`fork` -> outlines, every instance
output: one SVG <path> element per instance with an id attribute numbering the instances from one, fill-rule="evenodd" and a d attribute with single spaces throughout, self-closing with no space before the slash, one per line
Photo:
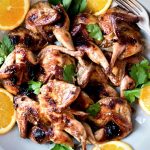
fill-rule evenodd
<path id="1" fill-rule="evenodd" d="M 139 16 L 140 20 L 138 23 L 138 26 L 150 36 L 150 22 L 148 13 L 144 7 L 136 0 L 115 0 L 117 4 L 128 11 L 129 11 L 135 14 L 135 15 Z"/>

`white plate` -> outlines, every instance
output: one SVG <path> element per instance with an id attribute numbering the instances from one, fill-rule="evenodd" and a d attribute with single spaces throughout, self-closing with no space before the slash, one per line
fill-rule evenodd
<path id="1" fill-rule="evenodd" d="M 134 149 L 135 150 L 150 150 L 150 116 L 147 116 L 138 106 L 137 111 L 133 118 L 134 122 L 134 129 L 133 133 L 123 140 L 126 142 L 130 144 Z M 0 150 L 50 150 L 50 146 L 49 144 L 45 145 L 42 145 L 34 143 L 31 141 L 27 139 L 26 140 L 21 138 L 20 138 L 19 134 L 18 129 L 16 126 L 12 131 L 5 135 L 0 136 Z M 150 59 L 150 35 L 143 34 L 145 35 L 146 43 L 146 57 Z M 148 0 L 139 0 L 145 7 L 150 8 L 150 1 Z M 1 31 L 0 33 L 0 37 L 2 37 L 3 33 Z M 32 3 L 37 1 L 39 0 L 31 0 L 32 2 Z M 91 149 L 90 147 L 87 149 Z"/>

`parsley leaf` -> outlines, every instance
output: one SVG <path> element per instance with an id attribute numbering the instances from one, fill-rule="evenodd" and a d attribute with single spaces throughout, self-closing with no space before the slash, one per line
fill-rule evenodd
<path id="1" fill-rule="evenodd" d="M 72 64 L 64 66 L 63 76 L 65 81 L 70 82 L 68 83 L 73 83 L 73 81 L 75 74 L 75 65 Z"/>
<path id="2" fill-rule="evenodd" d="M 148 85 L 150 85 L 150 80 L 149 82 L 150 76 L 150 62 L 146 59 L 144 59 L 144 60 L 137 64 L 134 64 L 131 68 L 130 72 L 129 73 L 131 77 L 135 80 L 136 84 L 136 89 L 132 90 L 128 90 L 124 92 L 124 94 L 127 100 L 131 103 L 135 102 L 136 99 L 140 97 L 140 89 Z"/>
<path id="3" fill-rule="evenodd" d="M 61 1 L 63 0 L 48 0 L 50 4 L 56 5 L 63 2 Z"/>
<path id="4" fill-rule="evenodd" d="M 74 150 L 72 148 L 66 145 L 62 144 L 55 144 L 55 146 L 50 150 Z"/>
<path id="5" fill-rule="evenodd" d="M 11 42 L 8 36 L 6 34 L 3 38 L 2 43 L 6 46 L 4 47 L 8 50 L 7 51 L 8 54 L 12 52 L 14 48 L 14 47 Z"/>
<path id="6" fill-rule="evenodd" d="M 100 104 L 98 103 L 96 103 L 90 106 L 89 107 L 86 111 L 88 113 L 93 116 L 95 116 L 99 113 L 100 109 Z"/>
<path id="7" fill-rule="evenodd" d="M 135 102 L 136 99 L 140 97 L 140 89 L 133 89 L 135 90 L 130 90 L 124 91 L 124 94 L 127 100 L 131 103 Z"/>
<path id="8" fill-rule="evenodd" d="M 67 10 L 68 10 L 71 4 L 72 0 L 62 0 L 63 5 L 66 11 Z"/>
<path id="9" fill-rule="evenodd" d="M 78 14 L 79 13 L 83 12 L 86 8 L 87 6 L 87 0 L 72 0 L 72 2 L 68 10 L 68 14 L 72 17 Z"/>
<path id="10" fill-rule="evenodd" d="M 88 24 L 90 25 L 86 25 L 86 28 L 89 33 L 90 37 L 95 39 L 99 41 L 103 40 L 103 37 L 102 32 L 100 28 L 97 24 Z"/>
<path id="11" fill-rule="evenodd" d="M 29 90 L 33 90 L 34 92 L 34 94 L 38 95 L 40 91 L 40 89 L 42 85 L 42 83 L 40 82 L 32 81 L 32 80 L 28 82 L 29 88 Z"/>
<path id="12" fill-rule="evenodd" d="M 55 5 L 59 4 L 60 3 L 64 5 L 62 6 L 66 9 L 64 10 L 68 10 L 69 6 L 70 7 L 72 0 L 49 0 L 49 3 Z"/>
<path id="13" fill-rule="evenodd" d="M 79 12 L 80 13 L 81 13 L 86 9 L 87 5 L 87 0 L 82 0 L 80 5 Z"/>
<path id="14" fill-rule="evenodd" d="M 8 36 L 6 35 L 5 35 L 0 43 L 0 65 L 2 65 L 8 55 L 13 51 L 14 47 L 11 42 Z"/>
<path id="15" fill-rule="evenodd" d="M 130 71 L 129 73 L 132 78 L 136 81 L 136 87 L 140 86 L 148 81 L 149 78 L 150 80 L 150 64 L 148 60 L 146 59 L 143 60 L 143 61 L 139 63 L 132 66 Z"/>
<path id="16" fill-rule="evenodd" d="M 78 14 L 80 9 L 80 7 L 82 0 L 73 0 L 70 7 L 68 11 L 69 11 L 69 15 L 72 16 L 74 16 Z"/>
<path id="17" fill-rule="evenodd" d="M 60 3 L 64 6 L 65 10 L 69 12 L 67 13 L 71 16 L 73 16 L 77 15 L 77 14 L 82 12 L 86 9 L 87 5 L 87 0 L 49 0 L 49 4 L 50 3 L 54 5 L 56 5 Z"/>

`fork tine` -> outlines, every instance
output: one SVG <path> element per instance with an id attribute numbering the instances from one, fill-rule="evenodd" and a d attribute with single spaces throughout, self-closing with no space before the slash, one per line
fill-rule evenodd
<path id="1" fill-rule="evenodd" d="M 136 4 L 131 1 L 131 0 L 123 0 L 134 9 L 135 9 L 135 10 L 139 15 L 140 13 L 141 10 L 136 6 L 138 5 L 134 5 Z"/>
<path id="2" fill-rule="evenodd" d="M 139 11 L 135 8 L 137 7 L 132 6 L 134 5 L 128 1 L 130 0 L 119 0 L 123 2 L 121 3 L 123 3 L 129 8 L 131 12 L 135 13 L 136 15 L 140 15 Z"/>
<path id="3" fill-rule="evenodd" d="M 128 11 L 131 11 L 121 3 L 120 0 L 115 0 L 117 4 L 123 8 Z"/>
<path id="4" fill-rule="evenodd" d="M 140 15 L 140 13 L 133 8 L 133 7 L 128 4 L 126 0 L 116 0 L 116 2 L 120 3 L 122 7 L 122 4 L 126 9 L 127 11 L 127 9 L 131 12 L 132 12 L 137 15 Z M 126 1 L 126 2 L 125 3 L 125 1 Z"/>
<path id="5" fill-rule="evenodd" d="M 143 10 L 143 6 L 136 0 L 128 0 L 131 2 L 135 5 L 136 5 L 136 6 L 141 12 Z"/>
<path id="6" fill-rule="evenodd" d="M 125 0 L 128 1 L 129 4 L 135 8 L 138 12 L 142 10 L 131 0 Z"/>

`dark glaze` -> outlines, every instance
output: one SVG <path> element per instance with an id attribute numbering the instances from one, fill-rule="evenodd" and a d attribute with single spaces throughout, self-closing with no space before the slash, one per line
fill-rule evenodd
<path id="1" fill-rule="evenodd" d="M 87 13 L 84 13 L 80 14 L 80 19 L 84 22 L 87 20 L 88 16 L 88 14 Z"/>
<path id="2" fill-rule="evenodd" d="M 29 47 L 33 45 L 31 44 L 35 44 L 35 42 L 33 38 L 32 37 L 32 36 L 26 34 L 25 36 L 24 43 L 25 45 Z"/>
<path id="3" fill-rule="evenodd" d="M 10 78 L 10 80 L 15 86 L 17 84 L 18 80 L 16 76 L 14 76 Z"/>
<path id="4" fill-rule="evenodd" d="M 65 124 L 65 126 L 69 126 L 70 124 L 70 120 L 65 116 L 63 116 L 63 120 Z"/>
<path id="5" fill-rule="evenodd" d="M 39 73 L 44 74 L 44 70 L 39 64 L 35 65 L 30 64 L 32 63 L 27 63 L 27 68 L 30 81 L 31 80 L 37 80 L 38 76 Z"/>
<path id="6" fill-rule="evenodd" d="M 13 45 L 22 44 L 28 48 L 32 49 L 34 51 L 38 50 L 42 48 L 43 48 L 43 46 L 47 43 L 46 40 L 43 39 L 41 35 L 32 33 L 28 30 L 27 29 L 19 28 L 20 29 L 16 29 L 12 31 L 9 33 L 9 37 Z"/>
<path id="7" fill-rule="evenodd" d="M 108 94 L 105 90 L 104 86 L 103 85 L 96 82 L 90 82 L 92 83 L 88 83 L 88 84 L 84 89 L 84 90 L 96 103 L 100 98 L 100 94 L 105 95 L 103 96 L 108 96 Z"/>
<path id="8" fill-rule="evenodd" d="M 109 140 L 110 140 L 118 136 L 120 136 L 121 132 L 121 131 L 118 125 L 112 121 L 111 121 L 107 123 L 105 127 L 105 131 L 106 135 L 105 135 L 108 141 Z"/>
<path id="9" fill-rule="evenodd" d="M 10 39 L 13 45 L 16 45 L 20 43 L 20 37 L 17 35 L 13 35 L 15 36 L 10 36 Z"/>
<path id="10" fill-rule="evenodd" d="M 89 38 L 89 35 L 86 29 L 86 26 L 82 24 L 78 24 L 80 25 L 76 25 L 72 30 L 71 35 L 72 35 L 75 46 L 89 46 L 89 42 L 87 42 L 92 40 Z"/>
<path id="11" fill-rule="evenodd" d="M 38 16 L 35 12 L 35 14 L 33 14 L 27 19 L 31 22 L 35 22 L 33 21 L 38 18 Z"/>
<path id="12" fill-rule="evenodd" d="M 93 133 L 100 129 L 96 124 L 89 120 L 86 121 L 86 122 L 91 128 L 93 132 Z"/>
<path id="13" fill-rule="evenodd" d="M 63 68 L 57 65 L 55 67 L 55 79 L 63 80 Z"/>
<path id="14" fill-rule="evenodd" d="M 24 83 L 20 85 L 19 95 L 20 94 L 21 95 L 25 95 L 33 99 L 34 100 L 36 100 L 36 96 L 33 92 L 32 90 L 29 90 L 28 85 L 27 83 Z"/>
<path id="15" fill-rule="evenodd" d="M 44 131 L 42 129 L 38 128 L 36 129 L 32 132 L 32 133 L 34 137 L 35 140 L 39 143 L 41 143 L 45 137 L 46 135 Z"/>
<path id="16" fill-rule="evenodd" d="M 66 17 L 65 17 L 63 8 L 59 5 L 58 5 L 53 8 L 56 10 L 57 10 L 59 15 L 60 15 L 60 19 L 59 19 L 55 22 L 55 26 L 59 27 L 63 27 L 63 26 L 65 22 Z"/>
<path id="17" fill-rule="evenodd" d="M 51 106 L 56 107 L 56 103 L 52 98 L 47 100 Z"/>
<path id="18" fill-rule="evenodd" d="M 109 105 L 102 104 L 100 105 L 104 105 L 110 109 L 114 109 L 117 104 L 122 105 L 124 104 L 124 100 L 120 98 L 114 98 L 116 97 L 110 99 L 112 100 L 107 104 Z"/>
<path id="19" fill-rule="evenodd" d="M 132 28 L 134 27 L 130 25 L 131 26 L 127 25 L 129 24 L 121 21 L 116 21 L 115 30 L 115 31 L 120 43 L 123 44 L 130 44 L 134 45 L 135 44 L 139 41 L 140 41 L 140 36 L 139 34 L 134 31 L 136 30 Z M 136 36 L 133 35 L 136 34 Z M 130 33 L 132 34 L 129 34 Z M 136 37 L 138 38 L 135 38 Z"/>
<path id="20" fill-rule="evenodd" d="M 18 105 L 16 101 L 17 101 L 17 97 L 14 97 L 13 102 L 13 104 L 15 111 L 18 107 Z"/>

